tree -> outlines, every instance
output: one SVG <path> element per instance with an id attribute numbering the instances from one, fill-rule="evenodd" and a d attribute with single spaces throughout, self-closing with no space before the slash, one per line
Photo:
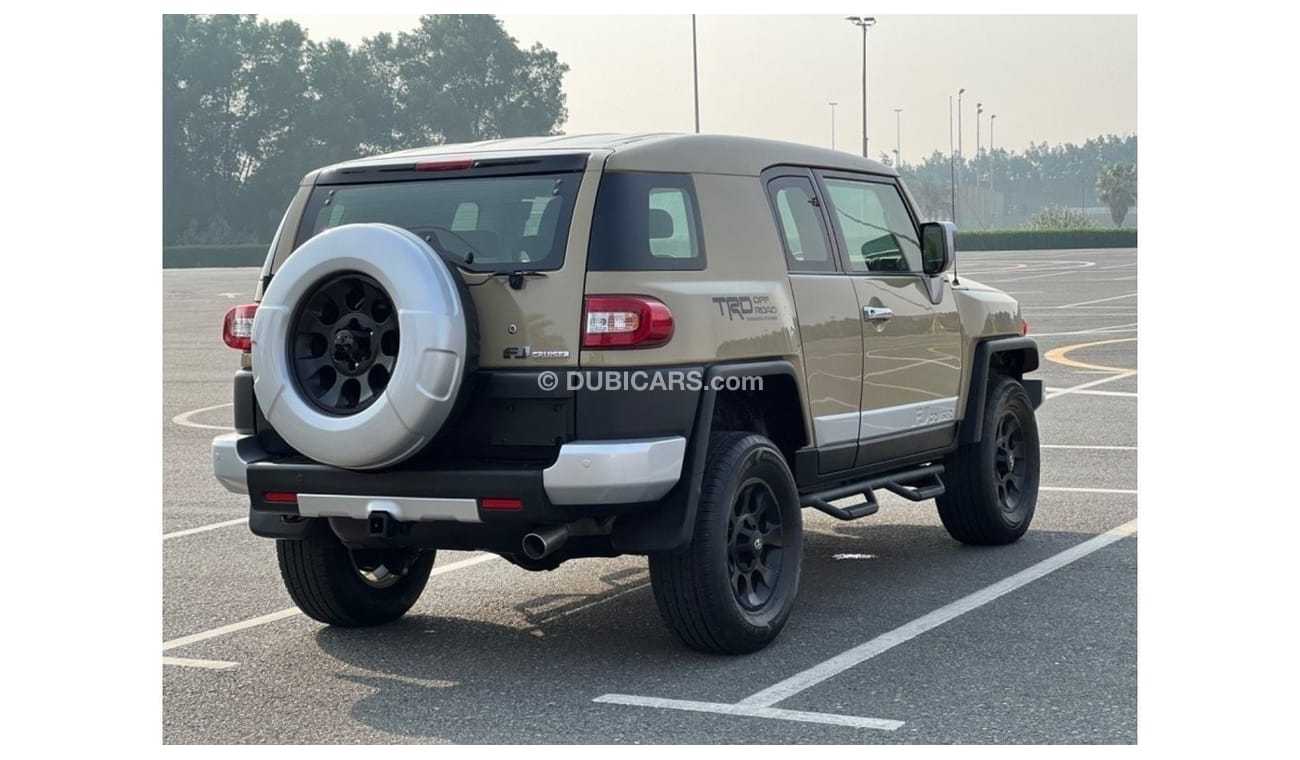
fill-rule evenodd
<path id="1" fill-rule="evenodd" d="M 412 145 L 489 139 L 500 137 L 553 134 L 567 116 L 560 83 L 569 66 L 559 62 L 555 53 L 537 45 L 527 50 L 520 49 L 495 17 L 482 15 L 422 16 L 418 28 L 398 35 L 395 51 L 398 75 L 398 124 L 401 143 Z"/>
<path id="2" fill-rule="evenodd" d="M 1074 209 L 1058 206 L 1046 206 L 1038 210 L 1025 225 L 1025 229 L 1038 230 L 1065 230 L 1091 228 L 1093 226 L 1091 222 L 1085 215 Z"/>
<path id="3" fill-rule="evenodd" d="M 166 15 L 163 24 L 163 133 L 164 243 L 264 242 L 269 240 L 282 211 L 302 176 L 313 168 L 351 158 L 436 143 L 555 133 L 567 117 L 561 80 L 569 68 L 540 44 L 523 50 L 492 15 L 424 16 L 413 31 L 378 35 L 352 47 L 336 39 L 313 43 L 293 20 L 272 24 L 250 15 Z"/>
<path id="4" fill-rule="evenodd" d="M 1136 167 L 1131 164 L 1115 163 L 1101 171 L 1096 182 L 1096 192 L 1098 200 L 1109 208 L 1112 219 L 1117 227 L 1121 226 L 1131 206 L 1136 203 L 1137 191 Z"/>

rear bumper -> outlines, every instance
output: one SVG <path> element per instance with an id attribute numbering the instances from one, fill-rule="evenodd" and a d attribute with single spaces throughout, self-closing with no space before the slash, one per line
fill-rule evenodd
<path id="1" fill-rule="evenodd" d="M 687 440 L 680 436 L 630 440 L 575 442 L 563 445 L 555 462 L 550 467 L 449 470 L 396 469 L 379 472 L 360 472 L 331 467 L 298 457 L 276 458 L 267 454 L 255 436 L 233 433 L 219 436 L 213 440 L 214 475 L 229 491 L 250 495 L 252 512 L 285 516 L 367 518 L 379 512 L 401 522 L 494 522 L 498 520 L 540 522 L 562 521 L 584 515 L 625 513 L 626 505 L 642 505 L 660 500 L 680 479 Z M 266 501 L 267 492 L 297 493 L 296 502 Z M 498 503 L 484 507 L 484 499 L 505 500 L 506 507 Z"/>

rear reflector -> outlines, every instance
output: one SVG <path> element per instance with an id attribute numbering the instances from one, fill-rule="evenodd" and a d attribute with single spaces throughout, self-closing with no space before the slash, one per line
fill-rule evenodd
<path id="1" fill-rule="evenodd" d="M 643 296 L 609 295 L 587 296 L 584 302 L 584 311 L 582 347 L 586 349 L 627 348 L 644 348 L 660 346 L 667 343 L 673 335 L 674 327 L 672 314 L 666 305 L 655 299 Z"/>
<path id="2" fill-rule="evenodd" d="M 451 171 L 468 169 L 473 167 L 474 161 L 470 159 L 451 159 L 447 160 L 441 160 L 417 162 L 415 166 L 415 171 Z"/>
<path id="3" fill-rule="evenodd" d="M 522 500 L 517 498 L 484 498 L 480 500 L 480 507 L 487 510 L 516 511 L 522 510 Z"/>
<path id="4" fill-rule="evenodd" d="M 288 503 L 297 504 L 298 493 L 288 492 L 272 492 L 264 492 L 264 501 L 271 503 Z"/>
<path id="5" fill-rule="evenodd" d="M 1020 331 L 1022 336 L 1027 335 L 1029 330 L 1029 327 L 1026 319 L 1022 318 L 1020 322 Z"/>
<path id="6" fill-rule="evenodd" d="M 224 316 L 222 336 L 223 340 L 229 347 L 246 352 L 251 350 L 251 339 L 253 320 L 258 307 L 257 303 L 232 307 Z"/>

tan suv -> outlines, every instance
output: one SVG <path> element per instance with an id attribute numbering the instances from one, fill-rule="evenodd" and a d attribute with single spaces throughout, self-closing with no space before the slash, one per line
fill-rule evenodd
<path id="1" fill-rule="evenodd" d="M 522 138 L 413 150 L 339 164 L 307 174 L 290 204 L 261 273 L 256 302 L 227 314 L 223 338 L 244 356 L 235 380 L 235 432 L 214 440 L 214 473 L 230 490 L 249 495 L 252 532 L 275 539 L 284 584 L 304 613 L 331 625 L 360 626 L 394 621 L 413 605 L 427 582 L 437 549 L 489 551 L 529 570 L 550 570 L 569 558 L 647 554 L 655 598 L 666 624 L 690 647 L 739 654 L 760 649 L 778 634 L 792 609 L 800 577 L 802 508 L 812 507 L 847 521 L 875 513 L 880 488 L 916 501 L 934 498 L 949 534 L 967 544 L 1002 544 L 1022 536 L 1033 516 L 1038 486 L 1038 438 L 1034 410 L 1042 401 L 1042 382 L 1025 378 L 1039 363 L 1014 299 L 950 272 L 955 257 L 952 224 L 920 221 L 908 192 L 892 168 L 848 154 L 783 142 L 724 136 L 654 134 Z"/>

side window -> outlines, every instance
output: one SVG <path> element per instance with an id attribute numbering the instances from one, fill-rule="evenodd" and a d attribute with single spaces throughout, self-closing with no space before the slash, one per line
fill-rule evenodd
<path id="1" fill-rule="evenodd" d="M 694 184 L 689 175 L 633 172 L 609 172 L 602 177 L 595 204 L 588 257 L 588 269 L 595 271 L 703 270 L 705 256 Z"/>
<path id="2" fill-rule="evenodd" d="M 849 269 L 853 272 L 902 272 L 913 273 L 922 271 L 921 251 L 915 227 L 897 188 L 891 184 L 826 177 L 824 181 L 830 198 L 832 216 L 846 246 Z"/>
<path id="3" fill-rule="evenodd" d="M 649 214 L 648 226 L 649 248 L 652 256 L 685 259 L 695 258 L 698 254 L 690 220 L 693 215 L 690 206 L 690 200 L 685 191 L 679 188 L 651 188 L 648 198 Z"/>
<path id="4" fill-rule="evenodd" d="M 813 187 L 808 177 L 784 176 L 771 180 L 768 184 L 768 192 L 776 212 L 777 221 L 783 240 L 788 266 L 791 271 L 833 271 L 835 267 L 830 252 L 829 240 Z"/>

